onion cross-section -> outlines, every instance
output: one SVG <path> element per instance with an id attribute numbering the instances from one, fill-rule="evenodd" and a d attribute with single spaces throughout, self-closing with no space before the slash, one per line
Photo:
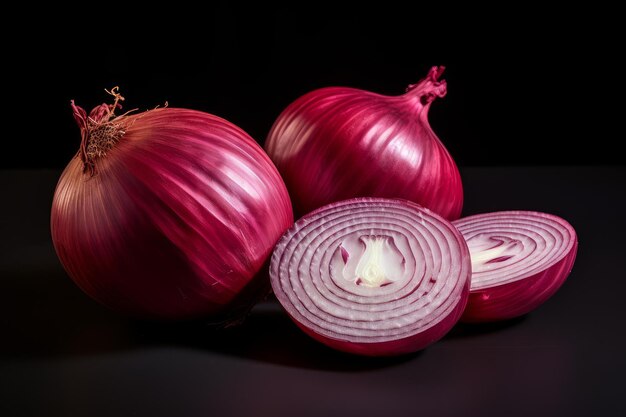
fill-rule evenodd
<path id="1" fill-rule="evenodd" d="M 473 270 L 469 303 L 461 320 L 469 322 L 483 322 L 509 319 L 523 315 L 533 310 L 542 304 L 558 290 L 569 274 L 573 266 L 577 250 L 577 236 L 572 226 L 562 218 L 549 214 L 530 211 L 505 211 L 471 216 L 455 221 L 454 224 L 464 236 L 470 249 Z"/>
<path id="2" fill-rule="evenodd" d="M 300 328 L 315 339 L 335 349 L 352 353 L 374 356 L 395 355 L 417 351 L 440 339 L 460 318 L 468 299 L 471 271 L 469 250 L 462 236 L 450 222 L 413 202 L 376 198 L 358 198 L 327 205 L 301 218 L 280 239 L 272 255 L 270 273 L 273 290 L 284 309 Z"/>

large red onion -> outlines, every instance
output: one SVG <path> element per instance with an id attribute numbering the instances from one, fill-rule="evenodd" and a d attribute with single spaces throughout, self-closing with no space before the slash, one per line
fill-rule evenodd
<path id="1" fill-rule="evenodd" d="M 286 108 L 274 123 L 264 146 L 284 178 L 297 214 L 303 214 L 329 203 L 353 197 L 380 197 L 405 199 L 416 202 L 449 219 L 455 219 L 460 216 L 463 200 L 462 184 L 458 170 L 449 153 L 431 129 L 427 116 L 432 101 L 437 97 L 443 97 L 447 92 L 446 81 L 438 81 L 444 67 L 433 67 L 426 78 L 408 88 L 405 95 L 391 97 L 351 88 L 337 87 L 319 89 L 302 96 Z"/>
<path id="2" fill-rule="evenodd" d="M 530 211 L 506 211 L 471 216 L 455 221 L 454 224 L 464 236 L 470 249 L 473 269 L 469 302 L 461 320 L 468 322 L 482 322 L 508 319 L 523 315 L 535 309 L 549 298 L 560 288 L 572 269 L 577 251 L 577 236 L 572 226 L 562 218 L 548 214 Z"/>
<path id="3" fill-rule="evenodd" d="M 268 258 L 277 240 L 293 222 L 292 210 L 286 188 L 273 164 L 263 151 L 244 131 L 225 120 L 203 112 L 177 108 L 163 108 L 130 115 L 113 116 L 114 106 L 100 105 L 87 116 L 84 110 L 72 104 L 82 135 L 81 152 L 72 159 L 59 180 L 52 205 L 51 228 L 54 245 L 60 260 L 71 277 L 87 294 L 110 308 L 136 316 L 169 319 L 192 318 L 221 312 L 234 307 L 234 303 L 251 302 L 240 297 L 259 281 L 253 280 Z"/>
<path id="4" fill-rule="evenodd" d="M 374 198 L 358 198 L 328 205 L 301 218 L 279 241 L 271 258 L 270 277 L 274 292 L 287 313 L 302 330 L 319 341 L 338 350 L 370 356 L 403 354 L 421 349 L 441 338 L 459 319 L 467 301 L 471 271 L 469 251 L 460 233 L 445 219 L 409 201 Z"/>

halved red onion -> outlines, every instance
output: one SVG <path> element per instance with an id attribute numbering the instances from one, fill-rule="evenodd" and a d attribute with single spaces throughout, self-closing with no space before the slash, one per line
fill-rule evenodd
<path id="1" fill-rule="evenodd" d="M 574 229 L 566 220 L 554 215 L 530 211 L 504 211 L 471 216 L 452 222 L 465 237 L 470 251 L 473 269 L 469 302 L 461 320 L 467 322 L 479 322 L 503 320 L 523 315 L 535 309 L 553 295 L 565 281 L 573 266 L 577 250 L 577 237 Z"/>
<path id="2" fill-rule="evenodd" d="M 440 339 L 459 319 L 467 302 L 471 272 L 469 250 L 462 236 L 451 223 L 429 210 L 409 201 L 377 198 L 358 198 L 327 205 L 301 218 L 280 239 L 273 253 L 270 268 L 271 283 L 276 296 L 288 314 L 302 330 L 317 340 L 333 348 L 352 353 L 372 356 L 395 355 L 417 351 Z"/>

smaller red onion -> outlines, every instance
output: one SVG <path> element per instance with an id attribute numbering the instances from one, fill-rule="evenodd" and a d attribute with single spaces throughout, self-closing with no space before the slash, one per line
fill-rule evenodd
<path id="1" fill-rule="evenodd" d="M 533 310 L 550 298 L 561 286 L 569 274 L 573 266 L 577 251 L 577 236 L 572 226 L 562 218 L 549 214 L 530 211 L 505 211 L 471 216 L 458 220 L 453 223 L 463 235 L 470 249 L 473 269 L 469 302 L 461 320 L 465 322 L 483 322 L 509 319 L 523 315 Z"/>
<path id="2" fill-rule="evenodd" d="M 441 79 L 444 67 L 431 67 L 426 77 L 415 84 L 408 86 L 406 93 L 398 96 L 388 96 L 349 87 L 327 87 L 307 93 L 290 104 L 276 120 L 265 143 L 265 148 L 284 179 L 297 214 L 304 214 L 330 203 L 356 197 L 376 197 L 406 199 L 417 203 L 450 220 L 460 218 L 463 201 L 463 192 L 460 174 L 452 157 L 432 129 L 428 120 L 428 113 L 432 103 L 438 97 L 444 97 L 448 91 L 446 81 Z"/>
<path id="3" fill-rule="evenodd" d="M 397 355 L 417 351 L 442 338 L 459 319 L 467 301 L 471 271 L 469 251 L 461 235 L 452 224 L 433 212 L 409 201 L 377 198 L 358 198 L 327 205 L 303 217 L 283 235 L 272 254 L 270 272 L 272 287 L 279 301 L 289 315 L 302 330 L 320 342 L 338 350 L 369 356 Z"/>

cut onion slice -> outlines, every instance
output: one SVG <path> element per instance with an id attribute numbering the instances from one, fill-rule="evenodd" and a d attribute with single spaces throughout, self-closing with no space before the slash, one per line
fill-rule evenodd
<path id="1" fill-rule="evenodd" d="M 273 253 L 270 268 L 271 284 L 278 299 L 288 314 L 302 330 L 317 340 L 337 350 L 371 356 L 395 355 L 417 351 L 440 339 L 459 319 L 467 303 L 471 273 L 469 250 L 462 236 L 451 223 L 427 209 L 409 201 L 375 198 L 357 198 L 327 205 L 301 218 L 280 239 Z"/>
<path id="2" fill-rule="evenodd" d="M 503 320 L 521 316 L 535 309 L 553 295 L 563 283 L 572 269 L 577 251 L 577 236 L 572 226 L 562 218 L 550 214 L 528 211 L 506 211 L 471 216 L 452 222 L 463 235 L 470 250 L 473 269 L 469 302 L 461 320 L 467 322 L 481 322 Z"/>

